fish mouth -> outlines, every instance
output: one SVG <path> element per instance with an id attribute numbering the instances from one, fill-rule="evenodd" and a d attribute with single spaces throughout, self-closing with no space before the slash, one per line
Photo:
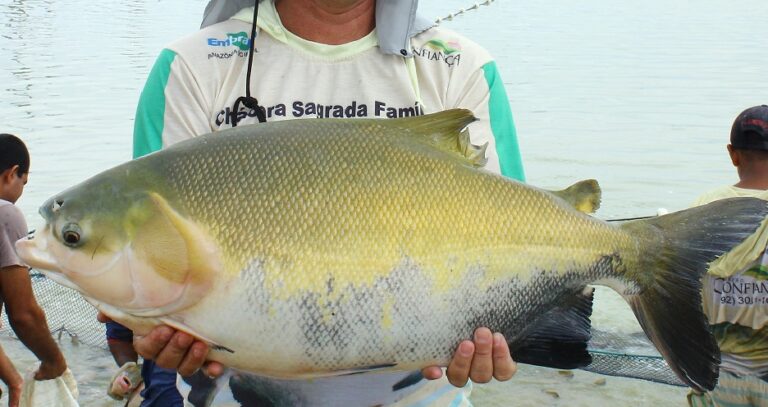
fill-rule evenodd
<path id="1" fill-rule="evenodd" d="M 49 276 L 54 273 L 71 276 L 81 276 L 94 277 L 108 272 L 120 259 L 124 254 L 124 250 L 115 252 L 113 256 L 106 261 L 98 268 L 92 269 L 92 265 L 88 266 L 90 270 L 88 273 L 84 273 L 81 267 L 68 267 L 66 263 L 71 257 L 72 252 L 62 258 L 54 254 L 51 249 L 57 246 L 56 240 L 51 246 L 50 226 L 46 225 L 42 233 L 30 232 L 27 237 L 19 240 L 15 243 L 16 251 L 18 256 L 24 263 L 30 267 L 38 270 L 48 272 L 44 274 Z"/>
<path id="2" fill-rule="evenodd" d="M 68 276 L 68 271 L 59 264 L 54 257 L 46 250 L 48 246 L 45 236 L 37 237 L 30 236 L 15 242 L 16 250 L 19 257 L 24 263 L 30 267 L 40 271 L 48 278 L 54 282 L 77 292 L 89 303 L 97 309 L 114 318 L 126 317 L 133 318 L 147 316 L 163 316 L 163 308 L 144 308 L 128 311 L 124 311 L 107 303 L 102 300 L 94 298 L 75 283 Z M 107 269 L 115 262 L 114 258 L 105 269 Z"/>
<path id="3" fill-rule="evenodd" d="M 63 271 L 53 257 L 44 249 L 47 245 L 44 239 L 35 238 L 35 236 L 31 235 L 17 241 L 15 244 L 17 255 L 27 265 L 38 270 L 61 274 Z"/>
<path id="4" fill-rule="evenodd" d="M 62 269 L 51 255 L 38 244 L 42 239 L 35 239 L 31 234 L 26 238 L 20 239 L 15 245 L 18 257 L 27 265 L 31 268 L 41 271 L 46 277 L 59 284 L 66 287 L 82 293 L 79 287 L 70 281 L 65 275 Z"/>

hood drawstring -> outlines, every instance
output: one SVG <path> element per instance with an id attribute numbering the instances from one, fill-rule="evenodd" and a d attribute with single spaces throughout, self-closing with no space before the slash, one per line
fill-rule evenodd
<path id="1" fill-rule="evenodd" d="M 249 42 L 249 52 L 246 79 L 246 91 L 245 96 L 238 97 L 234 103 L 230 120 L 232 124 L 232 127 L 236 127 L 240 118 L 238 117 L 239 109 L 241 104 L 249 109 L 254 110 L 257 118 L 260 123 L 266 122 L 265 110 L 260 106 L 257 99 L 251 96 L 250 89 L 250 83 L 254 50 L 258 12 L 259 0 L 255 0 L 254 10 L 250 37 Z"/>

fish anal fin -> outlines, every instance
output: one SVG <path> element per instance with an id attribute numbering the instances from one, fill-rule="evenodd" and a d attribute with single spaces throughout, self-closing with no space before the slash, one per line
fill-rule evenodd
<path id="1" fill-rule="evenodd" d="M 557 307 L 547 312 L 537 319 L 521 340 L 510 344 L 511 353 L 516 362 L 560 369 L 574 369 L 589 365 L 592 359 L 587 346 L 590 339 L 591 324 L 589 319 L 592 311 L 593 288 L 584 288 L 565 295 L 559 302 Z"/>

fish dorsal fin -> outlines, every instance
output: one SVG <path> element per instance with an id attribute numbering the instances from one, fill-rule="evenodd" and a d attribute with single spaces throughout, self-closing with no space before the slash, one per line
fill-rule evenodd
<path id="1" fill-rule="evenodd" d="M 562 199 L 581 212 L 590 214 L 595 212 L 600 207 L 601 197 L 601 190 L 597 181 L 593 179 L 578 182 L 565 189 L 557 191 L 547 191 L 550 193 Z"/>
<path id="2" fill-rule="evenodd" d="M 390 120 L 386 121 L 394 125 L 411 130 L 412 134 L 420 140 L 438 149 L 457 156 L 473 166 L 478 167 L 484 166 L 487 160 L 485 154 L 487 143 L 481 146 L 471 144 L 469 133 L 466 127 L 471 123 L 477 120 L 470 110 L 462 109 L 452 109 L 440 112 L 417 117 Z"/>

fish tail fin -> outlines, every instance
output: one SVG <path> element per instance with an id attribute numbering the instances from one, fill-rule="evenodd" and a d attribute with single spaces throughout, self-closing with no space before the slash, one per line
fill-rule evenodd
<path id="1" fill-rule="evenodd" d="M 706 272 L 710 261 L 730 250 L 740 250 L 740 243 L 749 244 L 750 235 L 765 235 L 765 233 L 753 233 L 759 228 L 765 230 L 765 218 L 768 212 L 765 201 L 754 198 L 733 198 L 654 218 L 622 224 L 621 228 L 637 236 L 642 243 L 637 268 L 626 272 L 626 281 L 635 281 L 637 287 L 618 290 L 629 302 L 645 333 L 664 357 L 673 371 L 689 386 L 700 391 L 713 389 L 717 381 L 720 359 L 720 353 L 702 308 L 702 277 Z M 766 247 L 765 242 L 757 249 L 758 255 Z"/>

